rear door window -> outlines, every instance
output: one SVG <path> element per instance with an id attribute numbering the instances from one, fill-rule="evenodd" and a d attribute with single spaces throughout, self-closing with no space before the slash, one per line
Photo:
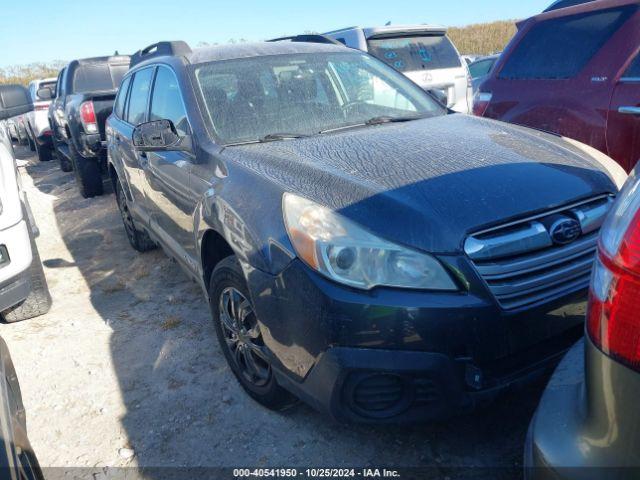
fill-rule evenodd
<path id="1" fill-rule="evenodd" d="M 471 77 L 475 79 L 484 76 L 488 74 L 492 67 L 495 62 L 495 59 L 489 59 L 485 60 L 482 60 L 474 62 L 469 65 L 469 69 Z"/>
<path id="2" fill-rule="evenodd" d="M 558 18 L 544 21 L 532 27 L 509 57 L 499 74 L 499 78 L 510 79 L 568 79 L 576 76 L 638 7 L 632 6 L 623 7 Z"/>
<path id="3" fill-rule="evenodd" d="M 423 70 L 430 70 L 461 67 L 461 62 L 457 52 L 449 39 L 444 35 L 423 35 L 417 36 L 394 38 L 373 38 L 368 41 L 369 53 L 383 61 L 397 70 L 404 72 Z"/>
<path id="4" fill-rule="evenodd" d="M 138 125 L 145 122 L 147 110 L 149 93 L 151 88 L 151 82 L 153 74 L 153 68 L 147 68 L 137 72 L 134 77 L 129 96 L 129 101 L 128 112 L 126 121 L 133 125 Z"/>
<path id="5" fill-rule="evenodd" d="M 121 84 L 115 104 L 114 111 L 115 115 L 122 120 L 124 117 L 124 108 L 126 103 L 126 99 L 129 86 L 131 81 L 131 77 L 127 77 Z"/>

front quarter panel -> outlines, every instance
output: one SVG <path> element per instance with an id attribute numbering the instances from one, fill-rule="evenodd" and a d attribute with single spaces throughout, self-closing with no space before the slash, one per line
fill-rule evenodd
<path id="1" fill-rule="evenodd" d="M 258 174 L 238 165 L 234 162 L 225 161 L 224 154 L 211 154 L 207 163 L 195 165 L 192 171 L 192 188 L 200 198 L 195 220 L 198 246 L 201 252 L 204 235 L 210 230 L 217 232 L 226 240 L 242 263 L 269 274 L 275 275 L 282 271 L 295 256 L 285 230 L 281 207 L 283 190 L 279 187 Z"/>

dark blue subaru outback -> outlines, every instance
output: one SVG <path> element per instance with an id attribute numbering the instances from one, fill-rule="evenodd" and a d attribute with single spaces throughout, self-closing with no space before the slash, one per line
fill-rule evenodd
<path id="1" fill-rule="evenodd" d="M 438 418 L 468 410 L 493 398 L 498 392 L 551 366 L 582 333 L 585 291 L 589 281 L 598 230 L 625 175 L 607 157 L 579 143 L 536 131 L 451 112 L 406 78 L 370 55 L 331 44 L 293 40 L 192 49 L 182 42 L 161 42 L 137 52 L 122 83 L 107 129 L 110 171 L 127 235 L 134 248 L 142 252 L 159 245 L 201 284 L 207 296 L 220 344 L 232 371 L 249 395 L 270 408 L 283 408 L 297 397 L 341 420 L 370 421 L 412 421 Z"/>

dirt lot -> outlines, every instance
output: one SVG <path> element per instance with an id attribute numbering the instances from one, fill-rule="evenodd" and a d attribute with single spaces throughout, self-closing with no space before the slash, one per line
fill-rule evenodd
<path id="1" fill-rule="evenodd" d="M 0 333 L 10 347 L 23 391 L 31 440 L 43 467 L 67 467 L 262 466 L 397 466 L 427 466 L 452 478 L 488 478 L 481 468 L 450 471 L 449 467 L 505 467 L 505 479 L 518 475 L 526 429 L 544 383 L 507 395 L 489 409 L 441 424 L 408 428 L 338 425 L 302 404 L 284 413 L 273 413 L 259 406 L 239 389 L 219 350 L 202 293 L 161 250 L 139 255 L 128 245 L 113 195 L 86 200 L 78 195 L 72 174 L 61 173 L 56 161 L 41 164 L 22 148 L 17 155 L 30 163 L 20 170 L 41 232 L 38 243 L 54 302 L 52 310 L 45 316 L 14 325 L 0 325 Z M 160 478 L 147 471 L 147 478 Z"/>

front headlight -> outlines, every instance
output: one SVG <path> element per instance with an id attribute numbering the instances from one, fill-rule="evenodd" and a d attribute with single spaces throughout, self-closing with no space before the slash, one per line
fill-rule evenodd
<path id="1" fill-rule="evenodd" d="M 289 237 L 299 257 L 309 266 L 320 273 L 337 282 L 362 289 L 370 289 L 376 286 L 381 286 L 448 291 L 458 290 L 454 282 L 441 264 L 432 256 L 403 247 L 379 238 L 341 215 L 329 209 L 304 198 L 286 193 L 283 199 L 284 220 Z"/>

